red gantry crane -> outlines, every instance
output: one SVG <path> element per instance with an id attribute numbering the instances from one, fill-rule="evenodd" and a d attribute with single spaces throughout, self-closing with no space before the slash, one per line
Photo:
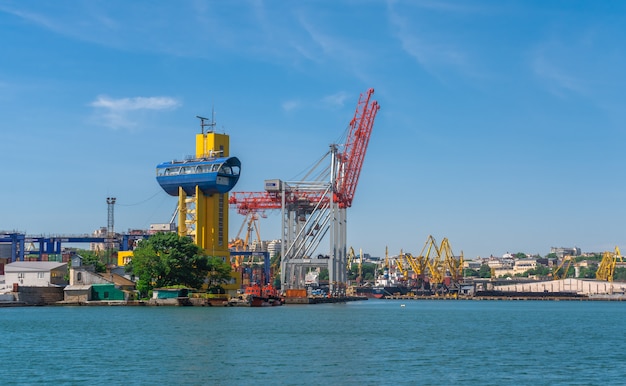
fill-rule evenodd
<path id="1" fill-rule="evenodd" d="M 330 294 L 344 295 L 347 281 L 346 211 L 352 204 L 376 115 L 379 109 L 377 101 L 370 100 L 375 89 L 370 89 L 360 96 L 354 116 L 350 123 L 345 145 L 332 144 L 329 151 L 314 168 L 318 168 L 322 161 L 330 155 L 330 170 L 327 166 L 315 181 L 299 181 L 265 180 L 265 192 L 231 192 L 229 203 L 241 214 L 245 215 L 251 211 L 260 211 L 280 208 L 283 218 L 281 252 L 281 284 L 283 290 L 304 288 L 304 278 L 307 269 L 328 266 Z M 311 257 L 324 237 L 330 230 L 330 256 L 316 259 Z M 313 175 L 313 170 L 307 174 Z"/>

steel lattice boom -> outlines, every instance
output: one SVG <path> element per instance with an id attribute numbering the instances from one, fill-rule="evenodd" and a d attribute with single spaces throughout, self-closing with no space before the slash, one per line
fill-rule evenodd
<path id="1" fill-rule="evenodd" d="M 265 192 L 232 192 L 228 203 L 243 215 L 273 209 L 280 209 L 282 217 L 281 254 L 281 289 L 296 289 L 305 287 L 304 275 L 309 269 L 328 266 L 330 294 L 344 294 L 347 280 L 346 267 L 347 262 L 346 249 L 347 219 L 346 211 L 352 204 L 374 122 L 379 106 L 377 102 L 370 99 L 375 90 L 371 89 L 360 96 L 354 116 L 350 122 L 344 145 L 332 144 L 329 151 L 306 176 L 317 175 L 314 180 L 298 181 L 265 180 Z M 321 241 L 327 234 L 330 239 L 329 257 L 325 258 L 313 258 Z M 330 161 L 323 167 L 323 160 Z"/>
<path id="2" fill-rule="evenodd" d="M 345 146 L 344 151 L 339 154 L 339 159 L 341 164 L 340 171 L 340 175 L 337 176 L 334 200 L 338 203 L 341 208 L 351 207 L 365 155 L 373 127 L 375 117 L 379 109 L 378 101 L 374 101 L 370 104 L 371 95 L 374 93 L 374 89 L 370 88 L 365 95 L 361 95 L 353 118 L 350 123 L 350 131 Z"/>

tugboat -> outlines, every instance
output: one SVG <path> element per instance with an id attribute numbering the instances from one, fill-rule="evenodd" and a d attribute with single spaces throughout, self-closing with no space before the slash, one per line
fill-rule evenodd
<path id="1" fill-rule="evenodd" d="M 284 303 L 277 290 L 270 284 L 265 286 L 261 286 L 255 283 L 254 285 L 248 286 L 243 294 L 231 299 L 229 302 L 229 306 L 244 306 L 255 307 L 276 306 L 280 306 Z"/>

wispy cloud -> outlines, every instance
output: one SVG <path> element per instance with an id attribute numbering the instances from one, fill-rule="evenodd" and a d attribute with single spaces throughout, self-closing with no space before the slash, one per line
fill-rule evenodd
<path id="1" fill-rule="evenodd" d="M 29 12 L 11 8 L 5 5 L 0 5 L 0 11 L 5 12 L 20 18 L 34 24 L 53 31 L 58 33 L 61 29 L 61 26 L 57 23 L 56 23 L 51 19 L 40 14 Z"/>
<path id="2" fill-rule="evenodd" d="M 169 97 L 136 97 L 116 99 L 103 95 L 97 97 L 97 99 L 89 104 L 96 109 L 96 113 L 99 124 L 114 129 L 133 129 L 137 127 L 139 123 L 138 121 L 142 114 L 147 111 L 164 110 L 172 110 L 182 105 L 177 99 Z"/>
<path id="3" fill-rule="evenodd" d="M 311 108 L 316 108 L 336 110 L 344 107 L 346 100 L 350 97 L 349 93 L 342 91 L 326 96 L 314 101 L 310 100 L 303 102 L 302 100 L 298 99 L 287 100 L 282 103 L 282 109 L 287 112 L 293 111 L 302 107 Z"/>
<path id="4" fill-rule="evenodd" d="M 394 34 L 399 41 L 403 49 L 408 55 L 412 57 L 428 72 L 434 73 L 443 66 L 448 67 L 454 67 L 460 70 L 467 66 L 467 58 L 465 53 L 452 42 L 446 42 L 441 40 L 437 41 L 435 36 L 426 32 L 416 30 L 416 24 L 414 19 L 410 21 L 400 12 L 389 6 L 388 16 L 390 24 L 394 30 Z"/>
<path id="5" fill-rule="evenodd" d="M 570 75 L 565 69 L 560 67 L 545 56 L 541 54 L 537 54 L 532 60 L 531 66 L 536 76 L 543 80 L 549 90 L 554 94 L 562 97 L 571 92 L 578 94 L 584 93 L 584 89 L 581 81 L 574 76 Z"/>
<path id="6" fill-rule="evenodd" d="M 326 106 L 330 107 L 331 108 L 341 108 L 344 106 L 346 101 L 349 96 L 349 94 L 345 92 L 342 91 L 325 97 L 322 99 L 322 103 Z"/>
<path id="7" fill-rule="evenodd" d="M 282 106 L 283 110 L 288 112 L 291 111 L 292 111 L 300 107 L 301 106 L 301 102 L 297 100 L 289 100 L 284 102 L 283 101 Z"/>

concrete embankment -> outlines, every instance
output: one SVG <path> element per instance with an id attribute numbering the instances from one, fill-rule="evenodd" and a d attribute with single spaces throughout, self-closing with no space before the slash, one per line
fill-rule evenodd
<path id="1" fill-rule="evenodd" d="M 285 304 L 313 304 L 336 303 L 343 303 L 352 301 L 367 300 L 367 297 L 353 296 L 323 297 L 285 297 Z"/>

